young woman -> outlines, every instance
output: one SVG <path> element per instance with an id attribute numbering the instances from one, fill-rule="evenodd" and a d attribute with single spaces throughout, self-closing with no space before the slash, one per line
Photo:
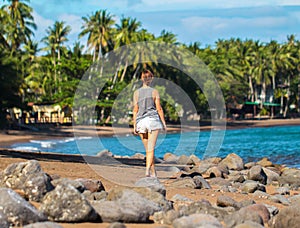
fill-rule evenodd
<path id="1" fill-rule="evenodd" d="M 142 141 L 146 151 L 146 176 L 156 177 L 155 163 L 154 158 L 154 152 L 159 130 L 166 130 L 166 125 L 163 110 L 160 103 L 160 99 L 158 91 L 150 86 L 153 79 L 153 75 L 152 72 L 148 70 L 144 70 L 141 75 L 141 79 L 143 83 L 142 87 L 134 92 L 133 101 L 134 106 L 133 111 L 133 115 L 134 133 L 140 135 Z"/>

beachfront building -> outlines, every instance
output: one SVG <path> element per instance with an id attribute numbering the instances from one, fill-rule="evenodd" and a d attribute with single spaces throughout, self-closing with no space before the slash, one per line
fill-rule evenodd
<path id="1" fill-rule="evenodd" d="M 31 125 L 38 126 L 36 125 L 42 126 L 40 125 L 52 124 L 56 125 L 58 124 L 67 125 L 72 123 L 73 115 L 72 110 L 69 106 L 61 107 L 57 104 L 53 104 L 47 103 L 40 104 L 28 103 L 28 109 L 24 110 L 17 108 L 13 108 L 9 110 L 9 117 L 11 122 L 19 126 L 24 127 Z"/>

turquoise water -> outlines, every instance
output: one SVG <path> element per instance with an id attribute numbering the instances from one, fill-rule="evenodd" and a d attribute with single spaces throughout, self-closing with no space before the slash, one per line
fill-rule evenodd
<path id="1" fill-rule="evenodd" d="M 217 153 L 210 154 L 209 152 L 205 152 L 210 138 L 212 134 L 208 131 L 192 132 L 165 134 L 160 135 L 155 153 L 157 157 L 162 157 L 167 152 L 171 152 L 181 156 L 183 154 L 188 155 L 194 154 L 201 158 L 209 156 L 215 156 L 224 157 L 230 153 L 235 153 L 242 157 L 245 162 L 252 161 L 256 161 L 264 157 L 268 157 L 272 161 L 279 164 L 285 164 L 291 167 L 300 167 L 300 126 L 279 126 L 281 127 L 257 128 L 248 128 L 242 129 L 226 130 L 223 143 Z M 130 135 L 130 136 L 97 138 L 85 137 L 42 141 L 32 140 L 28 143 L 23 143 L 13 144 L 11 147 L 17 150 L 21 149 L 23 150 L 52 152 L 68 154 L 83 154 L 94 155 L 106 148 L 115 155 L 130 156 L 136 153 L 144 153 L 144 149 L 139 137 Z"/>

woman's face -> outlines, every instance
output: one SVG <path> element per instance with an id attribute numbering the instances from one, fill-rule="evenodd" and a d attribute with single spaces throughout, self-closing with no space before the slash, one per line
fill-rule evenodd
<path id="1" fill-rule="evenodd" d="M 149 74 L 144 74 L 142 77 L 143 84 L 144 83 L 148 85 L 152 82 L 153 77 Z"/>

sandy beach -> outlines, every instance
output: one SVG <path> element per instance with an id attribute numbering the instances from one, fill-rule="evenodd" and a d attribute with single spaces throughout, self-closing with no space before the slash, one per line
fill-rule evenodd
<path id="1" fill-rule="evenodd" d="M 34 139 L 45 139 L 61 137 L 72 137 L 74 133 L 85 135 L 92 135 L 96 134 L 103 137 L 115 134 L 131 134 L 131 128 L 122 128 L 100 127 L 98 129 L 87 127 L 78 126 L 73 129 L 72 127 L 62 127 L 54 131 L 42 132 L 16 131 L 2 131 L 0 134 L 0 148 L 2 147 L 0 154 L 0 171 L 4 170 L 7 166 L 13 163 L 26 161 L 32 159 L 38 160 L 44 172 L 49 174 L 72 179 L 83 178 L 88 178 L 97 180 L 101 180 L 106 190 L 122 185 L 130 186 L 144 175 L 144 165 L 143 161 L 139 160 L 132 162 L 125 161 L 112 167 L 95 165 L 86 162 L 88 158 L 84 158 L 80 155 L 65 155 L 45 153 L 39 153 L 19 152 L 2 148 L 17 142 L 25 142 Z M 238 193 L 222 192 L 218 192 L 213 189 L 201 189 L 179 188 L 168 187 L 167 183 L 172 177 L 172 173 L 164 171 L 163 167 L 158 166 L 158 177 L 160 181 L 166 185 L 167 194 L 166 198 L 170 199 L 176 194 L 180 194 L 194 200 L 206 199 L 215 204 L 218 195 L 225 194 L 238 201 L 246 199 L 251 199 L 258 203 L 260 202 L 265 203 L 266 199 L 261 198 Z M 232 121 L 227 123 L 227 129 L 237 128 L 260 127 L 282 126 L 289 125 L 300 125 L 300 119 L 295 119 L 281 120 L 262 120 Z M 67 224 L 63 223 L 62 226 L 66 228 L 71 227 L 81 228 L 86 227 L 108 227 L 107 223 L 96 224 L 92 223 Z M 155 227 L 160 226 L 157 224 L 126 224 L 127 227 Z M 168 132 L 173 132 L 183 130 L 180 126 L 168 126 Z M 184 130 L 187 131 L 197 130 L 194 126 L 185 126 Z M 274 190 L 273 186 L 268 186 L 267 191 L 268 194 L 273 194 Z M 272 204 L 280 209 L 284 205 L 268 201 L 268 204 Z M 200 126 L 200 130 L 208 130 L 209 126 Z M 292 191 L 291 195 L 300 193 L 299 191 Z"/>

